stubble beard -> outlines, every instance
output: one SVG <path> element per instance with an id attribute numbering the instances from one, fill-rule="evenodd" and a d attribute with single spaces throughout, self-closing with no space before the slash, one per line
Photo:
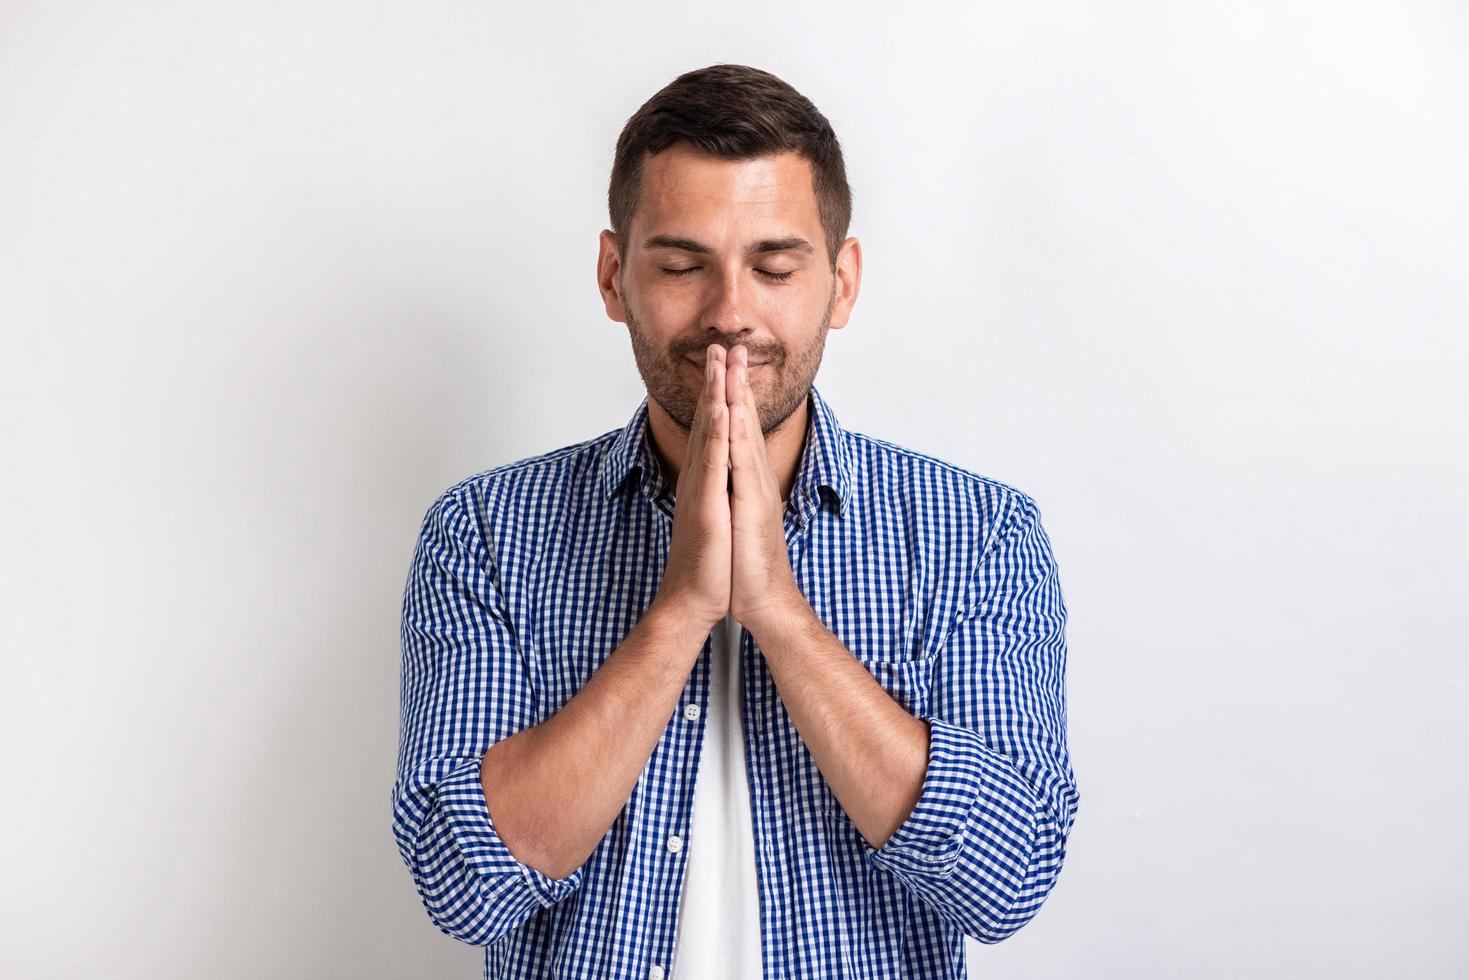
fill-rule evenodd
<path id="1" fill-rule="evenodd" d="M 650 397 L 656 401 L 673 422 L 686 432 L 690 431 L 703 385 L 703 377 L 691 370 L 685 354 L 666 351 L 647 336 L 627 299 L 627 291 L 622 289 L 623 309 L 637 367 Z M 820 325 L 811 342 L 790 357 L 784 349 L 773 356 L 762 372 L 763 382 L 756 389 L 762 432 L 767 437 L 784 423 L 807 398 L 822 358 L 835 298 L 835 279 Z"/>

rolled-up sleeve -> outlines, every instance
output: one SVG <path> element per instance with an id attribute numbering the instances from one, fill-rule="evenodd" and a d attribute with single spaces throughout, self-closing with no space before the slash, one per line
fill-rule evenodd
<path id="1" fill-rule="evenodd" d="M 425 515 L 407 579 L 402 606 L 400 731 L 397 773 L 392 792 L 392 828 L 398 849 L 431 920 L 446 934 L 472 945 L 488 945 L 515 928 L 537 911 L 563 900 L 582 884 L 582 868 L 556 880 L 517 859 L 496 832 L 480 779 L 480 760 L 491 744 L 533 725 L 536 699 L 500 594 L 495 569 L 477 524 L 451 490 L 437 499 Z"/>
<path id="2" fill-rule="evenodd" d="M 977 567 L 970 601 L 935 660 L 929 721 L 930 741 L 927 770 L 915 809 L 878 850 L 864 843 L 867 862 L 894 875 L 941 916 L 980 942 L 999 943 L 1034 917 L 1058 877 L 1080 800 L 1067 749 L 1065 700 L 1066 614 L 1055 560 L 1035 502 L 1021 493 L 986 547 Z"/>

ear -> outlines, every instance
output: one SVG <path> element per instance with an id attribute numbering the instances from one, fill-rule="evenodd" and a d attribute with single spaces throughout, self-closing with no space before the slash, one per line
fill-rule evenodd
<path id="1" fill-rule="evenodd" d="M 860 288 L 862 262 L 860 241 L 855 237 L 847 237 L 838 253 L 835 272 L 836 283 L 829 329 L 839 329 L 847 324 L 852 308 L 856 301 Z"/>
<path id="2" fill-rule="evenodd" d="M 611 320 L 618 322 L 626 322 L 623 303 L 618 284 L 619 274 L 621 270 L 621 260 L 612 231 L 605 229 L 599 234 L 599 248 L 597 264 L 597 280 L 607 314 Z"/>

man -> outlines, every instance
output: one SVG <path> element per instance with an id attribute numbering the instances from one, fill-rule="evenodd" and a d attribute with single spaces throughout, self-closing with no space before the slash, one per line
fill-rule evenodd
<path id="1" fill-rule="evenodd" d="M 1014 933 L 1036 913 L 1058 876 L 1079 800 L 1065 742 L 1065 609 L 1054 559 L 1034 500 L 1013 487 L 886 441 L 845 430 L 813 384 L 828 330 L 845 326 L 859 290 L 862 251 L 846 234 L 851 204 L 839 145 L 825 117 L 780 78 L 745 66 L 719 65 L 679 76 L 631 116 L 617 143 L 597 275 L 608 316 L 626 325 L 648 396 L 621 430 L 464 478 L 427 509 L 403 598 L 402 728 L 393 804 L 394 836 L 432 921 L 448 935 L 486 948 L 486 978 L 965 977 L 964 934 L 992 944 Z"/>

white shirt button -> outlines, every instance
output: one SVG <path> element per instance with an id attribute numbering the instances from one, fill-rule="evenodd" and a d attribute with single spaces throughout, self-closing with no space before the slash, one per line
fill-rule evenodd
<path id="1" fill-rule="evenodd" d="M 665 973 L 664 968 L 658 964 L 651 965 L 649 972 L 649 976 L 650 980 L 663 980 Z"/>
<path id="2" fill-rule="evenodd" d="M 682 839 L 677 835 L 672 835 L 667 838 L 666 846 L 669 851 L 675 853 L 679 852 L 683 845 Z"/>
<path id="3" fill-rule="evenodd" d="M 684 708 L 683 714 L 685 718 L 691 721 L 699 719 L 701 711 L 700 706 L 696 703 L 689 703 Z"/>

